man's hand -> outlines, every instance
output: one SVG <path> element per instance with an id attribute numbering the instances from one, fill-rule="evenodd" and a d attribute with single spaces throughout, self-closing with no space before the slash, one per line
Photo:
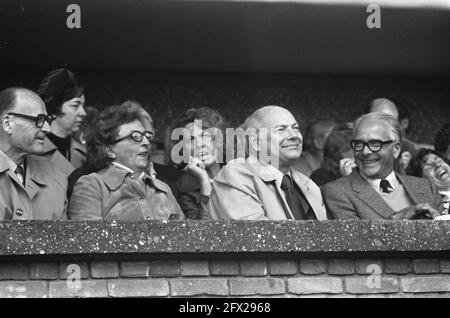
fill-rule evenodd
<path id="1" fill-rule="evenodd" d="M 401 210 L 401 211 L 394 213 L 393 219 L 396 220 L 401 220 L 424 219 L 433 219 L 440 215 L 440 213 L 429 205 L 428 203 L 423 203 L 415 205 L 414 205 Z"/>

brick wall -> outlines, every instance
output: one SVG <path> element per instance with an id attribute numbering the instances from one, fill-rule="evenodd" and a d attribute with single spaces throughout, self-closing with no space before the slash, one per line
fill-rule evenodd
<path id="1" fill-rule="evenodd" d="M 0 297 L 169 297 L 250 297 L 254 296 L 271 297 L 450 297 L 450 258 L 370 258 L 344 259 L 340 258 L 302 259 L 271 258 L 227 260 L 211 257 L 199 260 L 169 260 L 111 261 L 31 263 L 16 263 L 4 262 L 0 263 Z M 80 274 L 79 284 L 73 279 L 76 272 Z"/>
<path id="2" fill-rule="evenodd" d="M 281 221 L 254 222 L 248 221 L 184 221 L 108 222 L 82 222 L 20 221 L 0 222 L 0 297 L 263 297 L 422 297 L 427 296 L 450 297 L 450 222 L 438 221 L 309 221 L 303 222 Z"/>

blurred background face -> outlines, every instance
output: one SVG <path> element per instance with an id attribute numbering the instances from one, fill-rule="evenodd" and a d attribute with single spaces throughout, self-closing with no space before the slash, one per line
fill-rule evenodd
<path id="1" fill-rule="evenodd" d="M 362 174 L 369 178 L 376 179 L 387 177 L 393 170 L 394 164 L 394 159 L 400 155 L 400 149 L 401 147 L 399 143 L 395 142 L 395 143 L 383 145 L 380 151 L 376 152 L 372 152 L 366 145 L 362 151 L 354 151 L 355 160 Z M 377 120 L 365 120 L 360 123 L 355 132 L 353 139 L 367 142 L 370 140 L 379 140 L 383 141 L 392 140 L 391 129 L 388 125 L 381 121 Z"/>
<path id="2" fill-rule="evenodd" d="M 67 132 L 72 136 L 79 131 L 83 121 L 86 114 L 84 107 L 85 105 L 85 99 L 84 94 L 80 96 L 69 100 L 63 103 L 61 107 L 61 115 L 58 115 L 55 120 L 61 129 Z"/>
<path id="3" fill-rule="evenodd" d="M 189 133 L 184 136 L 182 141 L 183 145 L 183 151 L 187 151 L 191 156 L 196 158 L 202 161 L 205 165 L 207 167 L 215 163 L 216 161 L 216 150 L 214 142 L 214 136 L 213 136 L 204 130 L 198 125 L 194 123 L 191 123 L 185 126 Z"/>
<path id="4" fill-rule="evenodd" d="M 287 109 L 277 108 L 269 112 L 265 117 L 265 123 L 264 127 L 267 127 L 271 129 L 270 137 L 271 153 L 271 157 L 275 157 L 278 159 L 279 167 L 290 167 L 295 161 L 299 159 L 302 152 L 302 144 L 303 138 L 301 134 L 299 125 L 293 116 Z"/>
<path id="5" fill-rule="evenodd" d="M 45 121 L 43 128 L 38 128 L 35 123 L 35 121 L 10 115 L 11 129 L 11 138 L 10 140 L 11 144 L 21 152 L 27 154 L 42 154 L 44 151 L 44 141 L 46 137 L 46 134 L 50 132 L 50 125 Z M 39 114 L 47 114 L 44 102 L 36 95 L 26 94 L 21 94 L 17 97 L 16 106 L 12 111 L 18 113 L 31 116 L 36 116 Z"/>
<path id="6" fill-rule="evenodd" d="M 114 144 L 110 147 L 112 152 L 116 155 L 116 159 L 114 161 L 127 167 L 136 172 L 140 172 L 145 170 L 149 162 L 148 158 L 150 146 L 150 142 L 145 136 L 141 142 L 136 142 L 129 137 Z M 140 121 L 133 121 L 133 122 L 121 125 L 118 132 L 117 139 L 124 137 L 137 130 L 144 133 L 145 129 Z"/>
<path id="7" fill-rule="evenodd" d="M 424 163 L 422 164 L 422 168 L 423 176 L 427 178 L 440 190 L 450 190 L 450 168 L 448 164 L 444 162 L 441 158 L 430 152 L 424 159 Z"/>

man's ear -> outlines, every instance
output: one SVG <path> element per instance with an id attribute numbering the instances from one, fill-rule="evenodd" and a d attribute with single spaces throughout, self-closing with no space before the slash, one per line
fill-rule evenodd
<path id="1" fill-rule="evenodd" d="M 4 131 L 8 134 L 11 134 L 12 132 L 12 128 L 13 124 L 10 120 L 10 116 L 8 115 L 4 115 L 6 116 L 3 116 L 1 121 L 2 123 L 2 127 Z"/>
<path id="2" fill-rule="evenodd" d="M 258 152 L 262 149 L 261 148 L 259 144 L 259 140 L 257 134 L 252 132 L 248 136 L 249 143 L 249 147 L 254 151 Z"/>
<path id="3" fill-rule="evenodd" d="M 402 146 L 400 142 L 396 142 L 393 147 L 394 147 L 394 158 L 397 159 L 400 155 L 401 154 L 401 150 Z"/>

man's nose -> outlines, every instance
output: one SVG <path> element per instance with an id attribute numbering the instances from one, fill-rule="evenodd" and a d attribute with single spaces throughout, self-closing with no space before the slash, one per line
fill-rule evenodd
<path id="1" fill-rule="evenodd" d="M 364 145 L 364 147 L 361 152 L 363 155 L 369 155 L 373 152 L 369 149 L 369 146 L 368 145 Z"/>
<path id="2" fill-rule="evenodd" d="M 47 121 L 44 121 L 44 125 L 40 128 L 42 132 L 47 133 L 45 134 L 51 133 L 51 128 Z"/>

